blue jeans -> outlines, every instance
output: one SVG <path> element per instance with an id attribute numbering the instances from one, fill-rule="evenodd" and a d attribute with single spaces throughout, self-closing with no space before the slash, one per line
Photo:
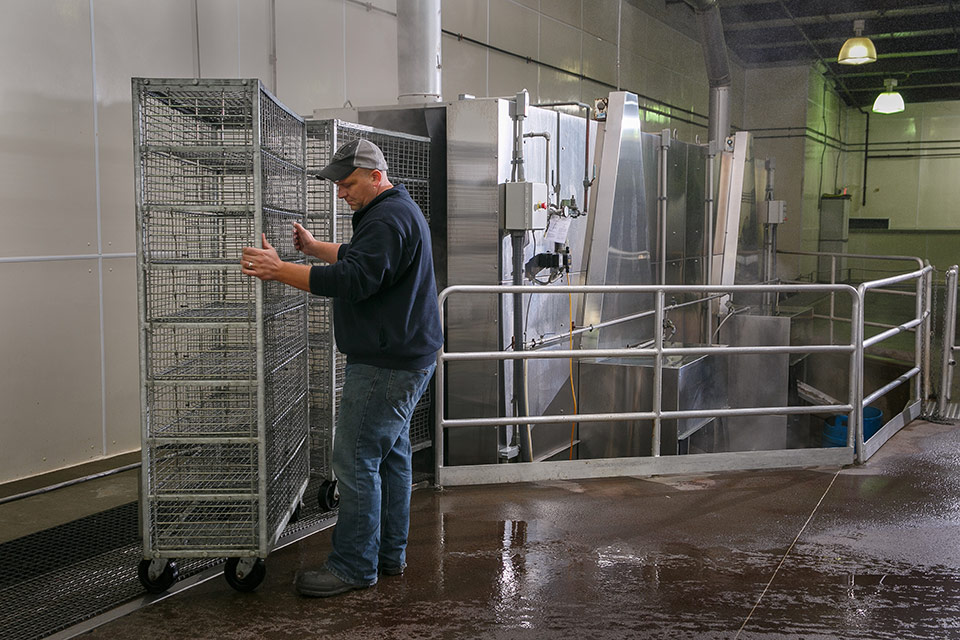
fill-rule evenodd
<path id="1" fill-rule="evenodd" d="M 334 441 L 332 467 L 337 480 L 340 497 L 339 515 L 332 537 L 332 549 L 326 563 L 328 570 L 340 579 L 353 584 L 375 584 L 378 566 L 400 568 L 404 567 L 409 521 L 410 499 L 412 480 L 412 456 L 409 435 L 410 418 L 432 375 L 435 363 L 422 370 L 395 370 L 360 364 L 347 364 Z"/>

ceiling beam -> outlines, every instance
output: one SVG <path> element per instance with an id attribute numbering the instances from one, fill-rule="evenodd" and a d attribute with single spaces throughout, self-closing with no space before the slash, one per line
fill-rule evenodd
<path id="1" fill-rule="evenodd" d="M 878 41 L 921 37 L 954 36 L 954 31 L 950 28 L 917 31 L 877 34 L 870 34 L 871 40 Z M 756 42 L 756 38 L 751 38 L 746 41 L 737 45 L 737 50 L 764 50 L 803 45 L 805 41 L 800 39 L 794 40 L 781 40 L 774 42 Z M 810 38 L 810 41 L 817 45 L 838 45 L 843 43 L 850 35 L 820 38 Z"/>
<path id="2" fill-rule="evenodd" d="M 747 31 L 757 29 L 767 29 L 788 27 L 798 25 L 832 25 L 842 22 L 851 22 L 857 19 L 886 18 L 907 18 L 920 15 L 932 15 L 950 12 L 950 6 L 941 4 L 898 9 L 862 11 L 820 15 L 799 16 L 768 20 L 751 20 L 737 21 L 733 15 L 723 15 L 724 31 Z"/>

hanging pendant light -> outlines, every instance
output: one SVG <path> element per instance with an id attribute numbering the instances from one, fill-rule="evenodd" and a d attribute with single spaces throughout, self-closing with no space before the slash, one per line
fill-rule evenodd
<path id="1" fill-rule="evenodd" d="M 904 101 L 900 93 L 894 90 L 897 85 L 897 79 L 885 79 L 884 82 L 886 90 L 878 95 L 872 109 L 874 113 L 887 114 L 898 113 L 904 111 L 905 107 Z"/>
<path id="2" fill-rule="evenodd" d="M 874 62 L 878 59 L 874 43 L 867 37 L 861 36 L 865 25 L 864 20 L 854 20 L 854 26 L 855 36 L 846 40 L 842 46 L 838 56 L 838 64 L 857 65 Z"/>

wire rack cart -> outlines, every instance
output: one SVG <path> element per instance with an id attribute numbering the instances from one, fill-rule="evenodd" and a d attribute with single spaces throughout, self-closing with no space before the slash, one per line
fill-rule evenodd
<path id="1" fill-rule="evenodd" d="M 403 183 L 430 222 L 429 181 L 430 138 L 379 129 L 335 119 L 306 120 L 308 189 L 307 202 L 307 227 L 318 239 L 340 243 L 349 242 L 352 235 L 352 211 L 344 202 L 337 199 L 336 190 L 330 181 L 318 177 L 319 171 L 329 163 L 335 151 L 343 144 L 361 138 L 370 140 L 383 151 L 388 167 L 387 174 L 394 184 Z M 332 510 L 338 503 L 335 480 L 330 464 L 337 411 L 340 401 L 346 360 L 344 355 L 337 351 L 333 334 L 331 299 L 311 295 L 309 304 L 311 460 L 311 471 L 319 484 L 318 501 L 322 511 Z M 431 399 L 428 391 L 417 406 L 411 419 L 410 435 L 412 448 L 416 451 L 430 446 L 432 442 L 430 413 Z"/>
<path id="2" fill-rule="evenodd" d="M 292 222 L 306 220 L 305 128 L 303 120 L 278 102 L 257 80 L 132 79 L 133 92 L 142 438 L 141 510 L 144 556 L 138 575 L 149 592 L 165 591 L 177 578 L 175 558 L 228 557 L 225 574 L 230 585 L 241 591 L 253 590 L 265 576 L 264 560 L 288 522 L 296 518 L 309 475 L 307 341 L 307 297 L 292 287 L 245 276 L 239 271 L 242 247 L 259 246 L 262 232 L 285 261 L 304 262 L 292 243 Z"/>

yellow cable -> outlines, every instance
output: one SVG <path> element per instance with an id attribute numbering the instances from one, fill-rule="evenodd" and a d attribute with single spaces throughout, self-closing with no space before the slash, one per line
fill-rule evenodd
<path id="1" fill-rule="evenodd" d="M 570 380 L 571 392 L 573 400 L 573 412 L 575 416 L 578 413 L 577 402 L 574 385 L 573 372 L 573 359 L 570 357 L 569 362 Z M 568 293 L 568 304 L 570 324 L 570 349 L 573 350 L 573 338 L 574 324 L 572 316 L 572 293 Z M 572 460 L 573 449 L 574 445 L 576 422 L 571 422 L 571 439 L 569 459 Z M 569 271 L 566 275 L 567 285 L 570 285 Z"/>

